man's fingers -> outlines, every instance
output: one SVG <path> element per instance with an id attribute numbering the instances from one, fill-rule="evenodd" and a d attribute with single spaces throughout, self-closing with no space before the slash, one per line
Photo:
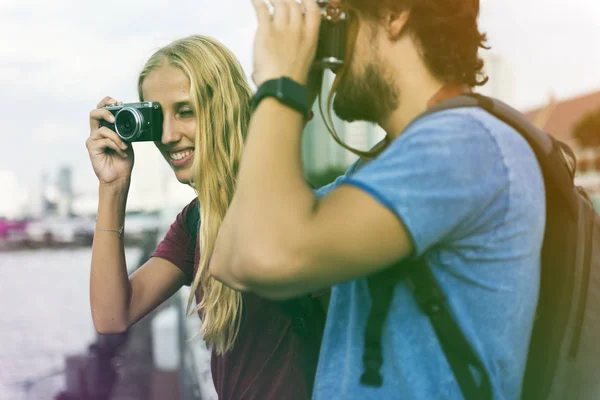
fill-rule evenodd
<path id="1" fill-rule="evenodd" d="M 289 10 L 289 26 L 293 28 L 298 30 L 302 29 L 302 25 L 304 21 L 304 18 L 302 6 L 297 0 L 285 0 L 288 6 Z"/>
<path id="2" fill-rule="evenodd" d="M 290 20 L 290 12 L 288 2 L 285 0 L 270 0 L 270 1 L 274 8 L 273 20 L 273 24 L 277 27 L 284 28 L 288 27 Z"/>
<path id="3" fill-rule="evenodd" d="M 255 10 L 257 17 L 258 24 L 259 28 L 267 26 L 271 24 L 271 18 L 268 7 L 264 0 L 252 0 L 253 6 Z"/>
<path id="4" fill-rule="evenodd" d="M 315 41 L 318 35 L 321 22 L 321 12 L 320 8 L 315 0 L 302 0 L 302 4 L 305 12 L 304 19 L 305 17 L 305 33 L 307 40 L 311 41 L 311 42 Z"/>

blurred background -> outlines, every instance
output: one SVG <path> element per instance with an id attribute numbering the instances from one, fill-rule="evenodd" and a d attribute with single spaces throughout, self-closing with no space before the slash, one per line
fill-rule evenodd
<path id="1" fill-rule="evenodd" d="M 91 355 L 90 345 L 99 341 L 93 328 L 89 308 L 88 276 L 97 200 L 97 182 L 85 149 L 89 111 L 106 95 L 128 102 L 137 101 L 136 80 L 145 61 L 156 49 L 180 37 L 196 33 L 214 36 L 235 52 L 249 77 L 252 71 L 252 48 L 256 23 L 250 1 L 221 0 L 217 2 L 182 0 L 176 3 L 154 0 L 87 2 L 72 0 L 0 0 L 0 106 L 2 141 L 0 148 L 0 399 L 52 399 L 61 391 L 82 389 L 76 378 Z M 493 49 L 482 52 L 490 80 L 480 91 L 509 103 L 526 114 L 531 121 L 574 148 L 578 157 L 578 183 L 587 189 L 600 209 L 600 54 L 597 43 L 600 33 L 600 3 L 595 0 L 481 0 L 480 24 Z M 115 362 L 123 366 L 118 377 L 137 387 L 121 387 L 112 398 L 159 398 L 152 385 L 175 386 L 182 398 L 214 398 L 203 343 L 187 340 L 186 332 L 195 332 L 198 322 L 182 317 L 180 300 L 187 297 L 185 289 L 175 297 L 172 304 L 148 317 L 118 350 Z M 128 266 L 133 269 L 144 261 L 156 238 L 161 238 L 181 208 L 195 196 L 192 190 L 178 183 L 153 144 L 135 143 L 136 158 L 127 213 Z M 310 123 L 304 137 L 303 159 L 307 175 L 317 186 L 331 180 L 356 159 L 332 141 L 316 111 L 316 119 Z M 380 128 L 364 123 L 334 121 L 339 134 L 350 145 L 366 150 L 384 136 Z M 172 348 L 178 354 L 171 360 L 160 353 Z M 184 376 L 199 378 L 185 388 Z M 147 360 L 145 369 L 134 368 L 142 360 Z"/>

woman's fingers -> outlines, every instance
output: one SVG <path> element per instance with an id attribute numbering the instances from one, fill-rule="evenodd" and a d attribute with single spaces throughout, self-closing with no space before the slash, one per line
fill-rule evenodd
<path id="1" fill-rule="evenodd" d="M 104 139 L 90 140 L 89 138 L 86 144 L 90 153 L 100 154 L 101 153 L 106 153 L 106 149 L 111 149 L 116 153 L 123 158 L 127 158 L 127 155 L 115 142 L 108 138 L 102 138 Z"/>
<path id="2" fill-rule="evenodd" d="M 103 107 L 110 105 L 117 105 L 122 103 L 109 96 L 105 96 L 97 105 L 95 110 L 94 108 L 90 113 L 90 128 L 92 132 L 100 127 L 100 121 L 104 120 L 110 123 L 114 123 L 114 118 L 109 110 L 108 110 Z"/>
<path id="3" fill-rule="evenodd" d="M 115 143 L 117 146 L 124 150 L 128 149 L 128 145 L 113 131 L 106 127 L 102 127 L 94 131 L 90 136 L 90 140 L 95 141 L 104 139 L 108 139 Z"/>

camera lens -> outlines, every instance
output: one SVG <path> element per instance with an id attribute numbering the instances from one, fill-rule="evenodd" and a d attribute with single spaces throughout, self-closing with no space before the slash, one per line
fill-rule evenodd
<path id="1" fill-rule="evenodd" d="M 115 124 L 116 132 L 123 140 L 130 141 L 138 137 L 141 132 L 143 118 L 139 111 L 133 108 L 127 107 L 118 112 L 115 118 Z"/>

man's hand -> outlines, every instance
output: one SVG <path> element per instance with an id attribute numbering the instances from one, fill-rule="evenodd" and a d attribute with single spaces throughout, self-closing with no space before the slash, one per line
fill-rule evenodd
<path id="1" fill-rule="evenodd" d="M 252 76 L 253 80 L 257 87 L 269 80 L 286 76 L 303 85 L 307 84 L 309 72 L 316 53 L 321 16 L 320 9 L 315 0 L 302 0 L 301 4 L 294 0 L 269 0 L 275 9 L 272 16 L 264 0 L 252 0 L 258 19 L 258 27 L 254 47 L 254 70 Z"/>

